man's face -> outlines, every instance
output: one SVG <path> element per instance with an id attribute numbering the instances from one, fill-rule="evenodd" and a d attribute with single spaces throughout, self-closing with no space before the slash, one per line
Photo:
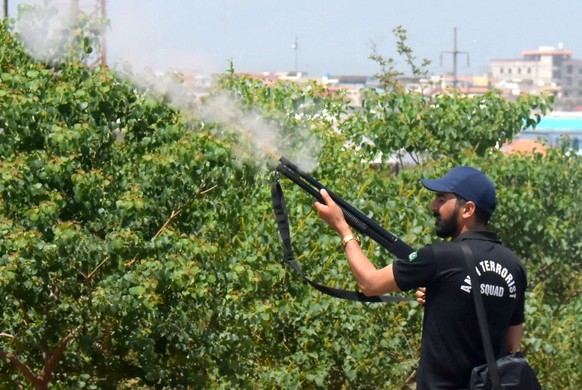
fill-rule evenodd
<path id="1" fill-rule="evenodd" d="M 438 192 L 430 206 L 435 218 L 435 227 L 437 236 L 444 238 L 455 237 L 460 233 L 459 218 L 459 205 L 457 201 L 457 197 L 452 193 L 444 193 Z"/>

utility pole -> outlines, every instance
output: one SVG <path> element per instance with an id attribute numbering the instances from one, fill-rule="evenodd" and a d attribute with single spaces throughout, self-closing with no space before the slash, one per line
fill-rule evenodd
<path id="1" fill-rule="evenodd" d="M 101 38 L 101 66 L 103 67 L 107 66 L 107 55 L 106 36 L 104 31 L 103 34 Z M 100 15 L 102 20 L 105 21 L 107 17 L 106 8 L 106 0 L 99 0 L 99 7 Z"/>
<path id="2" fill-rule="evenodd" d="M 70 8 L 75 15 L 79 14 L 81 11 L 85 12 L 93 19 L 99 19 L 103 22 L 107 19 L 106 8 L 106 0 L 69 0 Z M 100 40 L 100 52 L 96 56 L 92 56 L 90 66 L 94 66 L 98 65 L 103 66 L 107 66 L 107 57 L 106 44 L 105 31 L 99 36 Z"/>
<path id="3" fill-rule="evenodd" d="M 441 56 L 440 61 L 442 67 L 442 56 L 444 53 L 448 54 L 452 54 L 453 58 L 453 88 L 457 88 L 458 84 L 457 57 L 461 54 L 467 54 L 467 66 L 469 66 L 469 53 L 467 52 L 457 50 L 457 28 L 454 28 L 454 40 L 453 51 L 445 51 L 441 52 Z"/>
<path id="4" fill-rule="evenodd" d="M 298 39 L 296 36 L 294 42 L 291 47 L 294 51 L 294 69 L 297 77 L 298 75 Z"/>
<path id="5" fill-rule="evenodd" d="M 71 0 L 70 6 L 71 10 L 72 11 L 75 18 L 75 20 L 78 16 L 80 11 L 80 7 L 79 0 Z"/>
<path id="6" fill-rule="evenodd" d="M 8 0 L 3 0 L 3 17 L 6 19 L 8 16 Z"/>

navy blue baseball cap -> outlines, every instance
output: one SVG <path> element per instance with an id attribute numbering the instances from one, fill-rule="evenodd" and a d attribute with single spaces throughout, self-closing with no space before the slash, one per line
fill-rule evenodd
<path id="1" fill-rule="evenodd" d="M 473 201 L 478 208 L 491 215 L 495 209 L 496 205 L 496 194 L 495 187 L 491 180 L 480 170 L 466 166 L 461 166 L 453 169 L 448 172 L 440 179 L 421 179 L 421 183 L 428 189 L 435 192 L 450 192 L 468 201 Z"/>

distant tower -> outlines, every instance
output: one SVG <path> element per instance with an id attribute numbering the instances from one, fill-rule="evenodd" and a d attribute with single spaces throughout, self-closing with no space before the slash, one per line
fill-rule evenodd
<path id="1" fill-rule="evenodd" d="M 104 21 L 107 19 L 106 8 L 106 0 L 70 0 L 72 9 L 78 11 L 76 12 L 82 11 L 90 17 Z M 100 37 L 100 52 L 89 61 L 89 65 L 94 66 L 100 65 L 105 67 L 107 64 L 107 55 L 105 34 L 103 33 Z"/>
<path id="2" fill-rule="evenodd" d="M 454 40 L 453 51 L 443 51 L 441 54 L 441 67 L 442 65 L 442 54 L 444 53 L 448 54 L 452 54 L 453 58 L 453 87 L 456 89 L 458 85 L 458 80 L 457 59 L 458 55 L 462 54 L 466 54 L 467 56 L 467 67 L 469 64 L 469 56 L 468 52 L 458 51 L 457 48 L 457 28 L 454 28 Z"/>
<path id="3" fill-rule="evenodd" d="M 294 69 L 297 76 L 298 73 L 298 39 L 296 36 L 295 39 L 291 47 L 294 51 Z"/>

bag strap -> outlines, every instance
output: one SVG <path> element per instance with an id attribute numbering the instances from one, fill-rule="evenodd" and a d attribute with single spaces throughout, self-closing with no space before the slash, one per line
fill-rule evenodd
<path id="1" fill-rule="evenodd" d="M 285 263 L 291 267 L 310 285 L 321 292 L 334 297 L 347 300 L 363 302 L 395 302 L 412 301 L 413 298 L 381 295 L 383 296 L 367 296 L 360 292 L 334 288 L 322 285 L 315 282 L 308 278 L 301 268 L 299 264 L 294 258 L 291 242 L 291 237 L 287 210 L 282 189 L 278 181 L 273 181 L 271 188 L 271 192 L 274 211 L 279 233 L 283 241 L 284 255 Z"/>
<path id="2" fill-rule="evenodd" d="M 460 247 L 463 253 L 466 262 L 467 268 L 471 281 L 471 288 L 474 300 L 483 343 L 484 350 L 486 357 L 493 389 L 501 389 L 500 384 L 500 378 L 498 369 L 492 346 L 490 335 L 487 324 L 487 320 L 482 297 L 479 291 L 479 281 L 475 269 L 475 260 L 472 251 L 469 247 L 466 242 L 460 242 Z"/>

